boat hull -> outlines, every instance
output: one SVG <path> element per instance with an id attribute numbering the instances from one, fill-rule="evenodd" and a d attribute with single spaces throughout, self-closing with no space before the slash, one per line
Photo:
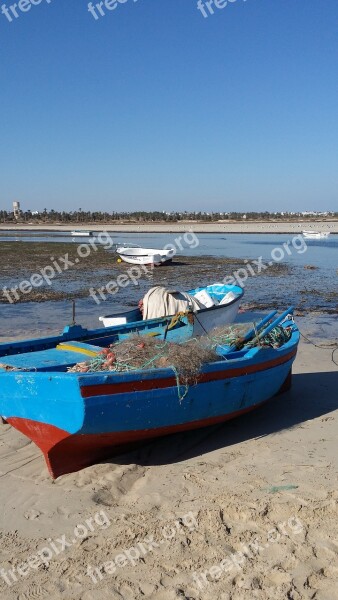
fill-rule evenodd
<path id="1" fill-rule="evenodd" d="M 317 240 L 326 239 L 329 237 L 330 233 L 331 232 L 321 232 L 307 231 L 303 231 L 302 233 L 304 238 L 313 240 Z"/>
<path id="2" fill-rule="evenodd" d="M 171 262 L 173 258 L 173 252 L 170 250 L 153 249 L 136 247 L 127 248 L 123 247 L 118 247 L 116 251 L 121 260 L 129 264 L 140 265 L 147 266 L 145 265 L 155 266 L 159 266 Z"/>
<path id="3" fill-rule="evenodd" d="M 125 262 L 129 264 L 137 265 L 150 266 L 160 266 L 172 262 L 172 257 L 168 257 L 163 255 L 156 254 L 158 255 L 134 256 L 128 256 L 123 254 L 119 254 L 119 257 Z"/>
<path id="4" fill-rule="evenodd" d="M 182 424 L 152 429 L 122 432 L 117 431 L 101 434 L 80 434 L 70 435 L 65 431 L 46 425 L 37 422 L 14 418 L 8 418 L 7 422 L 35 443 L 43 453 L 48 470 L 52 478 L 55 479 L 63 475 L 78 471 L 99 462 L 138 448 L 148 441 L 186 431 L 196 430 L 228 421 L 252 411 L 267 401 L 263 401 L 257 404 L 231 413 Z"/>
<path id="5" fill-rule="evenodd" d="M 72 237 L 91 237 L 93 235 L 92 232 L 86 231 L 72 231 L 71 234 Z"/>
<path id="6" fill-rule="evenodd" d="M 290 379 L 290 374 L 300 335 L 295 331 L 290 342 L 278 350 L 253 348 L 245 358 L 237 352 L 223 360 L 205 366 L 199 376 L 198 381 L 187 388 L 178 387 L 176 378 L 171 369 L 161 369 L 138 372 L 120 373 L 92 373 L 88 374 L 13 372 L 1 374 L 2 384 L 0 390 L 0 413 L 5 420 L 27 436 L 42 450 L 52 478 L 75 471 L 121 452 L 147 440 L 181 431 L 196 429 L 231 419 L 256 408 L 274 396 Z"/>
<path id="7" fill-rule="evenodd" d="M 218 327 L 223 327 L 221 326 L 232 324 L 236 319 L 242 298 L 243 297 L 239 297 L 230 304 L 229 305 L 217 306 L 207 309 L 203 309 L 194 313 L 194 335 L 202 335 L 209 332 Z"/>

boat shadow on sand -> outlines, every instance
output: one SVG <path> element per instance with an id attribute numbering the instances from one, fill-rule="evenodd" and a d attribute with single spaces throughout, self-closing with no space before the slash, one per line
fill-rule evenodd
<path id="1" fill-rule="evenodd" d="M 252 412 L 222 424 L 196 430 L 175 434 L 154 440 L 139 447 L 125 454 L 117 456 L 104 462 L 123 465 L 132 463 L 143 466 L 162 465 L 183 461 L 246 441 L 260 438 L 298 427 L 307 421 L 326 415 L 338 409 L 338 372 L 331 372 L 297 374 L 293 376 L 292 387 L 290 391 L 279 395 L 269 402 Z"/>

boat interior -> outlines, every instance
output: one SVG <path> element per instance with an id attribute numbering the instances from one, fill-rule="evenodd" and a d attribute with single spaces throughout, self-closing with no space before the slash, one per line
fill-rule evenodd
<path id="1" fill-rule="evenodd" d="M 65 344 L 77 345 L 82 343 L 92 345 L 101 349 L 109 346 L 112 344 L 130 337 L 131 334 L 156 336 L 160 339 L 164 339 L 169 328 L 173 337 L 177 336 L 178 340 L 183 335 L 187 337 L 191 335 L 193 325 L 186 319 L 181 319 L 177 320 L 172 325 L 172 317 L 155 319 L 145 322 L 140 329 L 140 323 L 129 323 L 120 327 L 108 328 L 103 328 L 95 330 L 87 330 L 77 325 L 66 327 L 62 335 L 50 337 L 27 340 L 23 340 L 5 343 L 0 344 L 0 363 L 3 357 L 33 353 L 35 357 L 37 352 L 54 349 Z"/>
<path id="2" fill-rule="evenodd" d="M 108 343 L 106 339 L 101 345 L 95 345 L 92 343 L 86 343 L 73 340 L 71 341 L 62 342 L 51 348 L 40 350 L 24 352 L 10 356 L 5 356 L 4 363 L 0 364 L 0 371 L 10 371 L 21 370 L 27 372 L 66 372 L 68 368 L 72 367 L 80 362 L 88 361 L 98 355 Z M 227 353 L 226 360 L 239 359 L 244 358 L 248 353 L 251 348 L 246 348 L 242 350 Z M 221 361 L 228 348 L 219 346 L 216 351 Z"/>

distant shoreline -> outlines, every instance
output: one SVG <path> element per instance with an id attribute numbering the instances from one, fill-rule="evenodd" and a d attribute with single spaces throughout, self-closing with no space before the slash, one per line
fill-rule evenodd
<path id="1" fill-rule="evenodd" d="M 5 232 L 36 232 L 36 233 L 48 231 L 53 232 L 66 233 L 76 230 L 82 231 L 89 230 L 94 232 L 105 230 L 110 232 L 131 234 L 135 233 L 139 234 L 144 233 L 181 233 L 191 229 L 196 233 L 207 233 L 212 234 L 229 233 L 264 234 L 268 233 L 283 234 L 298 234 L 305 230 L 323 231 L 323 230 L 338 234 L 338 221 L 320 221 L 316 220 L 312 221 L 287 222 L 270 222 L 264 221 L 256 222 L 237 222 L 227 223 L 223 222 L 207 223 L 202 223 L 193 221 L 170 223 L 127 223 L 121 224 L 113 223 L 102 223 L 98 224 L 86 223 L 79 224 L 75 223 L 69 225 L 49 224 L 44 225 L 4 224 L 0 224 L 0 231 Z"/>

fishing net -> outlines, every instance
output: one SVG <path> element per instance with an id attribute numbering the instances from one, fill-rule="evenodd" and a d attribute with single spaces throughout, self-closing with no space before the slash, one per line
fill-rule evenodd
<path id="1" fill-rule="evenodd" d="M 71 368 L 68 372 L 95 372 L 100 371 L 127 372 L 155 368 L 172 368 L 179 383 L 186 386 L 197 382 L 202 365 L 223 359 L 219 352 L 220 347 L 232 347 L 236 350 L 244 346 L 244 335 L 251 329 L 255 330 L 254 324 L 243 324 L 216 328 L 210 334 L 197 338 L 193 338 L 183 343 L 176 343 L 136 334 L 127 339 L 116 343 L 105 349 L 90 361 L 79 363 Z M 257 335 L 245 346 L 250 347 L 258 345 L 262 347 L 280 347 L 290 338 L 291 334 L 287 329 L 278 326 L 262 339 Z"/>
<path id="2" fill-rule="evenodd" d="M 202 365 L 220 359 L 215 350 L 194 337 L 184 343 L 180 344 L 167 341 L 160 341 L 153 337 L 134 335 L 127 339 L 112 345 L 109 349 L 105 349 L 90 361 L 80 363 L 71 368 L 68 372 L 87 372 L 104 371 L 127 372 L 155 368 L 172 368 L 180 385 L 191 385 L 197 381 Z"/>
<path id="3" fill-rule="evenodd" d="M 15 371 L 27 371 L 28 369 L 21 368 L 8 365 L 4 363 L 0 363 L 0 369 L 4 370 L 8 372 Z"/>
<path id="4" fill-rule="evenodd" d="M 292 334 L 292 329 L 289 327 L 285 328 L 279 325 L 278 325 L 269 333 L 262 338 L 255 337 L 252 341 L 248 343 L 248 347 L 253 347 L 259 345 L 262 347 L 267 347 L 278 348 L 285 344 L 291 338 Z"/>

